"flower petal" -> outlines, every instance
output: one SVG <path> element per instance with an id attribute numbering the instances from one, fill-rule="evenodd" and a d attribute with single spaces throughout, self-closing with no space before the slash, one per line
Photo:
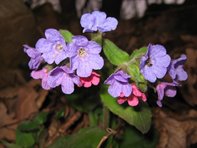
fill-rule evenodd
<path id="1" fill-rule="evenodd" d="M 62 91 L 66 94 L 71 94 L 74 90 L 74 84 L 71 78 L 69 77 L 64 77 L 62 81 L 62 86 L 61 84 Z"/>
<path id="2" fill-rule="evenodd" d="M 156 77 L 160 79 L 164 77 L 167 71 L 167 68 L 163 67 L 160 67 L 155 65 L 153 66 L 152 67 L 153 71 L 156 76 Z"/>
<path id="3" fill-rule="evenodd" d="M 136 96 L 132 96 L 128 98 L 128 104 L 131 106 L 137 106 L 139 102 L 138 98 Z"/>
<path id="4" fill-rule="evenodd" d="M 117 104 L 122 104 L 128 100 L 124 97 L 118 97 L 117 102 L 119 103 Z"/>
<path id="5" fill-rule="evenodd" d="M 77 68 L 77 75 L 81 77 L 87 77 L 91 75 L 92 70 L 92 66 L 89 65 L 91 64 L 85 61 L 80 60 L 82 61 L 79 62 L 79 66 Z"/>
<path id="6" fill-rule="evenodd" d="M 88 61 L 89 65 L 92 69 L 96 70 L 100 70 L 104 65 L 104 62 L 103 58 L 99 55 L 95 55 L 91 54 L 90 56 L 89 54 Z"/>
<path id="7" fill-rule="evenodd" d="M 124 95 L 125 97 L 129 97 L 130 96 L 132 92 L 132 88 L 130 84 L 127 83 L 127 84 L 122 85 L 121 91 Z"/>
<path id="8" fill-rule="evenodd" d="M 106 18 L 106 14 L 103 12 L 98 11 L 94 11 L 92 14 L 92 16 L 96 19 L 94 21 L 94 25 L 97 27 L 101 25 L 105 22 Z"/>
<path id="9" fill-rule="evenodd" d="M 80 20 L 80 22 L 81 26 L 85 29 L 83 29 L 83 33 L 86 32 L 90 32 L 98 30 L 96 29 L 98 28 L 93 28 L 94 23 L 95 19 L 94 16 L 93 16 L 89 13 L 85 14 L 83 14 Z"/>
<path id="10" fill-rule="evenodd" d="M 80 47 L 83 46 L 81 47 L 86 46 L 87 46 L 89 41 L 88 40 L 85 36 L 79 35 L 75 36 L 72 38 L 72 41 L 76 46 Z"/>
<path id="11" fill-rule="evenodd" d="M 114 83 L 110 85 L 108 89 L 108 93 L 115 98 L 120 96 L 121 90 L 122 90 L 121 85 L 119 82 L 114 81 Z"/>
<path id="12" fill-rule="evenodd" d="M 35 46 L 35 47 L 37 50 L 38 51 L 42 53 L 48 52 L 52 49 L 53 43 L 49 41 L 44 38 L 42 38 L 38 40 Z"/>
<path id="13" fill-rule="evenodd" d="M 149 46 L 150 53 L 149 53 L 151 58 L 154 57 L 161 57 L 166 55 L 166 50 L 164 46 L 157 44 L 155 45 L 153 45 Z"/>
<path id="14" fill-rule="evenodd" d="M 99 54 L 100 53 L 102 48 L 101 47 L 99 44 L 94 41 L 89 41 L 88 45 L 86 47 L 87 52 L 93 54 Z"/>
<path id="15" fill-rule="evenodd" d="M 165 95 L 169 97 L 174 97 L 176 94 L 176 88 L 172 86 L 167 86 L 165 90 Z"/>
<path id="16" fill-rule="evenodd" d="M 117 19 L 116 19 L 112 17 L 108 17 L 103 24 L 101 24 L 98 28 L 99 31 L 101 32 L 105 32 L 113 30 L 115 30 L 118 24 L 118 23 Z"/>
<path id="17" fill-rule="evenodd" d="M 62 83 L 63 78 L 65 75 L 64 76 L 64 72 L 61 68 L 57 67 L 59 68 L 56 68 L 49 73 L 48 80 L 48 85 L 53 88 L 57 87 L 58 86 Z"/>
<path id="18" fill-rule="evenodd" d="M 46 28 L 45 35 L 46 39 L 52 41 L 57 41 L 61 39 L 62 38 L 63 40 L 63 38 L 59 31 L 55 29 L 51 28 L 47 29 Z"/>
<path id="19" fill-rule="evenodd" d="M 145 66 L 142 70 L 141 68 L 141 73 L 142 73 L 145 79 L 153 83 L 156 81 L 156 77 L 154 73 L 153 74 L 153 70 L 152 67 Z"/>

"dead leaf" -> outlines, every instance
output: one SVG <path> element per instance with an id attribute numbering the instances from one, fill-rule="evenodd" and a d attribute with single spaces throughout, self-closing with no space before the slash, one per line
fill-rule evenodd
<path id="1" fill-rule="evenodd" d="M 186 112 L 180 114 L 171 112 L 166 110 L 156 109 L 154 112 L 155 119 L 154 121 L 157 129 L 160 135 L 159 144 L 158 142 L 157 148 L 184 148 L 188 147 L 192 144 L 197 143 L 197 111 L 195 110 L 190 110 Z"/>
<path id="2" fill-rule="evenodd" d="M 185 68 L 188 74 L 188 81 L 187 79 L 185 86 L 184 84 L 181 90 L 181 92 L 186 102 L 193 106 L 197 105 L 197 49 L 189 48 L 187 50 L 186 48 L 186 52 L 188 59 L 187 57 L 187 61 L 185 67 Z"/>

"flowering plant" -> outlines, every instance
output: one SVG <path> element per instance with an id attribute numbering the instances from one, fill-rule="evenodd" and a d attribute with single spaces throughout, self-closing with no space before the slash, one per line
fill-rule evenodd
<path id="1" fill-rule="evenodd" d="M 35 48 L 24 45 L 24 50 L 30 58 L 29 67 L 32 71 L 31 76 L 35 79 L 41 79 L 43 89 L 50 90 L 60 85 L 64 94 L 70 94 L 74 93 L 74 90 L 83 87 L 90 89 L 93 85 L 98 87 L 99 95 L 104 109 L 103 118 L 104 122 L 110 122 L 106 115 L 110 111 L 121 118 L 129 124 L 135 127 L 143 133 L 147 133 L 149 131 L 151 124 L 151 111 L 147 102 L 150 98 L 146 95 L 149 88 L 154 90 L 157 94 L 159 99 L 154 102 L 161 108 L 164 96 L 173 97 L 176 95 L 176 87 L 181 86 L 181 81 L 185 81 L 188 77 L 183 68 L 183 65 L 187 58 L 183 53 L 179 59 L 171 59 L 170 55 L 168 55 L 165 46 L 158 44 L 150 44 L 146 47 L 141 48 L 136 50 L 130 55 L 118 47 L 111 41 L 104 37 L 104 33 L 115 30 L 117 28 L 118 22 L 115 18 L 106 16 L 104 12 L 95 11 L 93 12 L 82 15 L 80 22 L 83 29 L 83 33 L 87 32 L 91 35 L 90 39 L 81 35 L 74 35 L 67 30 L 46 29 L 45 33 L 45 37 L 38 40 L 35 46 Z M 109 65 L 110 62 L 115 68 L 113 73 L 109 73 L 106 71 L 112 71 L 105 69 L 104 65 Z M 164 77 L 168 75 L 172 78 L 168 81 L 165 81 Z M 106 123 L 103 128 L 114 128 Z M 108 76 L 104 82 L 100 79 L 106 77 L 107 74 Z"/>

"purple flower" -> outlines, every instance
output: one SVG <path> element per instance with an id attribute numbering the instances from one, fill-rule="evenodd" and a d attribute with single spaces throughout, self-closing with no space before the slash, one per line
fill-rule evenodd
<path id="1" fill-rule="evenodd" d="M 74 84 L 79 85 L 77 86 L 81 86 L 80 80 L 79 77 L 74 74 L 72 70 L 65 66 L 60 66 L 62 67 L 57 67 L 50 72 L 48 79 L 48 83 L 50 87 L 54 88 L 60 85 L 61 85 L 61 87 L 62 91 L 66 94 L 71 94 L 74 90 Z"/>
<path id="2" fill-rule="evenodd" d="M 167 67 L 169 66 L 171 59 L 169 55 L 167 54 L 166 53 L 166 49 L 161 45 L 153 45 L 149 44 L 146 54 L 143 56 L 142 57 L 140 63 L 140 70 L 143 75 L 145 79 L 153 83 L 154 82 L 155 82 L 158 77 L 160 79 L 164 77 L 167 71 Z"/>
<path id="3" fill-rule="evenodd" d="M 169 70 L 169 74 L 173 80 L 178 81 L 183 81 L 187 79 L 188 77 L 188 76 L 186 72 L 183 68 L 183 64 L 184 64 L 187 58 L 186 55 L 182 54 L 180 58 L 176 59 L 171 61 L 171 64 Z"/>
<path id="4" fill-rule="evenodd" d="M 52 64 L 54 61 L 57 65 L 58 64 L 62 61 L 68 57 L 69 57 L 69 53 L 67 51 L 67 47 L 64 39 L 60 33 L 55 29 L 48 29 L 45 31 L 45 35 L 46 39 L 44 38 L 39 39 L 37 43 L 36 44 L 36 48 L 41 54 L 42 52 L 42 56 L 44 59 L 48 64 Z"/>
<path id="5" fill-rule="evenodd" d="M 38 69 L 38 68 L 43 60 L 42 56 L 41 58 L 41 53 L 36 50 L 36 49 L 31 47 L 27 45 L 23 45 L 24 47 L 24 52 L 28 54 L 27 55 L 31 58 L 28 64 L 30 69 Z"/>
<path id="6" fill-rule="evenodd" d="M 176 89 L 175 87 L 179 85 L 177 83 L 173 83 L 163 82 L 161 83 L 156 86 L 156 90 L 158 95 L 157 105 L 160 107 L 162 107 L 162 103 L 161 102 L 163 99 L 164 95 L 168 97 L 174 97 L 176 94 Z"/>
<path id="7" fill-rule="evenodd" d="M 115 30 L 117 26 L 118 22 L 116 18 L 112 17 L 107 17 L 105 13 L 104 12 L 94 11 L 95 12 L 83 14 L 80 21 L 81 26 L 84 28 L 83 31 L 84 32 L 92 32 L 96 31 L 103 32 L 107 32 L 113 30 Z"/>
<path id="8" fill-rule="evenodd" d="M 47 82 L 48 80 L 48 73 L 49 73 L 47 69 L 48 68 L 43 68 L 42 70 L 34 71 L 31 72 L 31 76 L 35 79 L 41 79 L 42 81 L 42 88 L 46 90 L 49 90 L 50 88 L 50 87 Z"/>
<path id="9" fill-rule="evenodd" d="M 129 85 L 129 80 L 130 76 L 121 70 L 114 73 L 107 78 L 104 83 L 110 85 L 108 89 L 108 92 L 111 96 L 116 97 L 123 96 L 121 97 L 125 96 L 126 97 L 130 96 L 130 95 L 132 91 L 130 83 Z"/>
<path id="10" fill-rule="evenodd" d="M 98 70 L 102 68 L 104 64 L 104 60 L 103 59 L 99 54 L 101 51 L 101 46 L 95 42 L 93 41 L 88 41 L 88 39 L 86 37 L 82 36 L 74 36 L 71 43 L 68 45 L 70 53 L 73 55 L 75 55 L 70 58 L 72 71 L 76 69 L 77 75 L 81 77 L 87 77 L 91 75 L 93 69 L 96 70 Z"/>

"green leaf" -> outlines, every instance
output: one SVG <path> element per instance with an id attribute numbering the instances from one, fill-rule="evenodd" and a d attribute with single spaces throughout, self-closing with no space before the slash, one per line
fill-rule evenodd
<path id="1" fill-rule="evenodd" d="M 139 49 L 133 51 L 130 57 L 130 59 L 136 58 L 135 59 L 139 58 L 145 54 L 147 50 L 147 47 L 143 47 Z"/>
<path id="2" fill-rule="evenodd" d="M 24 148 L 29 147 L 30 147 L 34 145 L 35 144 L 35 140 L 33 134 L 31 133 L 27 133 L 21 132 L 21 131 L 17 129 L 16 132 L 16 144 L 21 146 L 22 147 L 26 147 Z"/>
<path id="3" fill-rule="evenodd" d="M 140 72 L 139 66 L 136 64 L 130 64 L 132 65 L 128 65 L 127 69 L 128 73 L 131 77 L 131 81 L 132 79 L 140 89 L 141 90 L 144 92 L 148 91 L 147 90 L 147 82 L 144 78 L 142 74 Z"/>
<path id="4" fill-rule="evenodd" d="M 123 119 L 129 124 L 134 126 L 143 133 L 147 133 L 149 131 L 151 124 L 151 118 L 152 116 L 150 108 L 145 103 L 141 104 L 140 108 L 136 108 L 129 106 L 120 105 L 116 102 L 116 98 L 114 98 L 107 93 L 107 89 L 105 87 L 104 89 L 105 91 L 100 95 L 103 103 L 111 112 Z"/>
<path id="5" fill-rule="evenodd" d="M 129 61 L 129 56 L 127 52 L 125 52 L 118 47 L 111 41 L 107 39 L 106 40 L 105 38 L 103 47 L 104 53 L 105 55 L 110 62 L 112 64 L 118 66 L 124 63 L 125 62 Z"/>
<path id="6" fill-rule="evenodd" d="M 55 117 L 58 119 L 63 118 L 65 113 L 65 108 L 62 108 L 55 113 Z"/>
<path id="7" fill-rule="evenodd" d="M 40 125 L 38 123 L 31 121 L 26 121 L 22 123 L 18 126 L 17 130 L 18 129 L 23 132 L 29 132 L 34 131 L 39 129 Z"/>
<path id="8" fill-rule="evenodd" d="M 47 148 L 66 148 L 64 147 L 73 148 L 96 148 L 100 141 L 106 133 L 106 132 L 97 127 L 89 127 L 87 128 L 81 129 L 79 132 L 74 134 L 70 136 L 62 137 L 59 138 L 50 146 Z"/>
<path id="9" fill-rule="evenodd" d="M 40 125 L 45 123 L 47 119 L 48 113 L 46 112 L 40 112 L 34 119 L 33 121 L 38 124 Z"/>
<path id="10" fill-rule="evenodd" d="M 159 137 L 157 133 L 156 134 L 156 130 L 152 131 L 152 129 L 148 134 L 144 135 L 140 133 L 135 129 L 131 127 L 127 127 L 124 131 L 124 134 L 122 136 L 122 142 L 120 143 L 120 147 L 125 148 L 129 147 L 142 148 L 155 148 L 158 141 L 158 137 Z"/>
<path id="11" fill-rule="evenodd" d="M 58 30 L 60 31 L 60 33 L 64 38 L 66 42 L 70 43 L 72 40 L 73 35 L 70 31 L 62 29 Z"/>

